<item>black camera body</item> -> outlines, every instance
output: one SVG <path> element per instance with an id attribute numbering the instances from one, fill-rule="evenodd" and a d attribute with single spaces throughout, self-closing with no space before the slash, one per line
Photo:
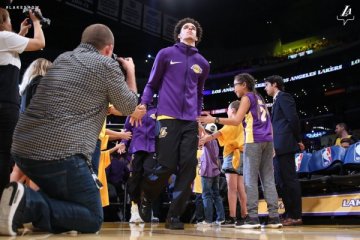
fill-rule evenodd
<path id="1" fill-rule="evenodd" d="M 29 18 L 29 12 L 31 11 L 36 17 L 36 18 L 40 20 L 40 24 L 41 24 L 43 28 L 49 27 L 51 23 L 51 20 L 48 18 L 43 17 L 40 11 L 36 9 L 34 9 L 30 7 L 25 7 L 23 8 L 23 12 L 27 18 L 28 16 Z"/>
<path id="2" fill-rule="evenodd" d="M 126 78 L 126 71 L 122 65 L 121 62 L 120 62 L 116 59 L 118 58 L 117 54 L 113 53 L 112 56 L 112 57 L 115 61 L 119 62 L 120 68 Z"/>

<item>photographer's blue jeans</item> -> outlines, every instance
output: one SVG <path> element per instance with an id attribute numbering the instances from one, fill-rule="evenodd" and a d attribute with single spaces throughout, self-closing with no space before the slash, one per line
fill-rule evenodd
<path id="1" fill-rule="evenodd" d="M 215 204 L 216 213 L 217 215 L 216 220 L 220 222 L 221 221 L 225 220 L 225 216 L 224 211 L 223 202 L 219 192 L 219 181 L 220 177 L 218 176 L 214 176 L 216 177 L 201 177 L 203 191 L 202 195 L 204 207 L 205 219 L 206 222 L 209 223 L 213 222 L 213 208 Z"/>
<path id="2" fill-rule="evenodd" d="M 100 229 L 103 221 L 103 212 L 100 197 L 99 190 L 96 186 L 83 155 L 77 154 L 61 160 L 43 161 L 14 157 L 15 162 L 24 173 L 40 187 L 40 191 L 36 192 L 31 189 L 26 187 L 25 191 L 26 205 L 24 212 L 24 216 L 23 223 L 32 222 L 34 226 L 43 230 L 50 232 L 57 233 L 74 230 L 84 233 L 95 233 Z"/>

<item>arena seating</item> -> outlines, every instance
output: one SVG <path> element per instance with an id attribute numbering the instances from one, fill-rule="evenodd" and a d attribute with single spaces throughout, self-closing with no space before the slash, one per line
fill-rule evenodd
<path id="1" fill-rule="evenodd" d="M 360 187 L 360 142 L 356 142 L 347 149 L 337 146 L 327 147 L 313 153 L 299 153 L 295 154 L 295 160 L 296 168 L 304 195 L 322 192 L 323 193 L 347 191 L 358 190 Z"/>

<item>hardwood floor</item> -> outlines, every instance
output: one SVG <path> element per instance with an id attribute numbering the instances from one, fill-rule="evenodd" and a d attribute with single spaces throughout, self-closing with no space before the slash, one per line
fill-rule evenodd
<path id="1" fill-rule="evenodd" d="M 203 239 L 201 240 L 216 239 L 237 239 L 250 240 L 254 239 L 261 240 L 289 239 L 294 240 L 318 240 L 322 239 L 326 240 L 339 239 L 345 240 L 356 239 L 360 239 L 360 226 L 356 225 L 305 225 L 298 227 L 285 227 L 278 229 L 241 229 L 218 227 L 200 227 L 194 224 L 185 224 L 185 230 L 169 230 L 164 228 L 164 223 L 154 224 L 139 224 L 139 225 L 124 223 L 114 223 L 108 222 L 103 224 L 101 231 L 97 234 L 80 234 L 73 232 L 58 234 L 54 234 L 32 231 L 28 225 L 25 230 L 21 231 L 22 236 L 12 237 L 0 236 L 0 239 L 26 239 L 30 240 L 51 239 L 59 239 L 72 238 L 88 240 L 97 239 L 112 239 L 116 240 L 125 239 L 135 240 L 140 239 L 153 239 L 176 240 L 181 239 L 190 240 Z"/>

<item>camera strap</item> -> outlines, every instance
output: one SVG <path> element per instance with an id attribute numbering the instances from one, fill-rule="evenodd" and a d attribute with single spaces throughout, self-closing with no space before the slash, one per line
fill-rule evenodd
<path id="1" fill-rule="evenodd" d="M 100 189 L 104 186 L 103 185 L 99 179 L 98 178 L 96 174 L 93 169 L 91 161 L 88 159 L 86 159 L 86 162 L 89 168 L 91 174 L 96 186 L 97 186 L 98 189 Z"/>

